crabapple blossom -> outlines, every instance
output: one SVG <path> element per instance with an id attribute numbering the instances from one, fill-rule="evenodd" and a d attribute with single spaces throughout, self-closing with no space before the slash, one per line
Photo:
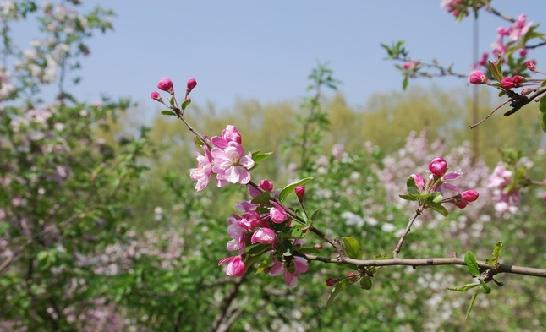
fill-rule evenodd
<path id="1" fill-rule="evenodd" d="M 212 174 L 212 156 L 210 150 L 207 146 L 203 146 L 204 151 L 203 155 L 198 154 L 197 159 L 198 164 L 196 168 L 190 169 L 190 175 L 191 179 L 197 181 L 195 185 L 195 190 L 199 192 L 203 190 L 208 184 L 210 178 Z"/>
<path id="2" fill-rule="evenodd" d="M 230 140 L 224 148 L 214 147 L 211 151 L 212 159 L 212 171 L 216 174 L 217 184 L 220 188 L 227 183 L 237 183 L 246 184 L 250 182 L 250 173 L 249 171 L 255 164 L 250 153 L 245 156 L 243 146 Z"/>
<path id="3" fill-rule="evenodd" d="M 273 183 L 269 180 L 265 179 L 260 181 L 259 186 L 262 190 L 269 192 L 271 192 L 273 188 Z"/>
<path id="4" fill-rule="evenodd" d="M 479 194 L 477 191 L 470 189 L 471 190 L 467 190 L 461 193 L 462 198 L 466 201 L 468 202 L 472 202 L 479 198 Z"/>
<path id="5" fill-rule="evenodd" d="M 487 82 L 487 78 L 485 74 L 478 70 L 474 71 L 469 75 L 469 83 L 474 84 L 483 84 Z"/>
<path id="6" fill-rule="evenodd" d="M 305 193 L 305 190 L 304 186 L 296 186 L 294 189 L 295 193 L 297 196 L 300 202 L 303 201 Z"/>
<path id="7" fill-rule="evenodd" d="M 169 93 L 172 94 L 174 93 L 173 87 L 173 83 L 171 79 L 166 77 L 162 78 L 161 78 L 159 82 L 157 84 L 157 88 L 161 90 Z"/>
<path id="8" fill-rule="evenodd" d="M 283 206 L 276 202 L 272 202 L 272 206 L 270 209 L 270 216 L 271 220 L 275 223 L 281 223 L 287 220 L 288 219 L 288 215 Z"/>
<path id="9" fill-rule="evenodd" d="M 417 173 L 413 174 L 411 176 L 413 179 L 415 184 L 420 190 L 424 190 L 425 185 L 425 181 L 424 177 Z"/>
<path id="10" fill-rule="evenodd" d="M 262 227 L 257 229 L 254 233 L 251 238 L 251 243 L 253 244 L 257 243 L 266 244 L 272 244 L 275 242 L 276 238 L 276 232 L 271 229 L 266 227 Z"/>
<path id="11" fill-rule="evenodd" d="M 431 161 L 429 165 L 429 169 L 432 174 L 437 177 L 441 177 L 445 174 L 446 174 L 448 166 L 446 160 L 441 157 L 437 157 Z"/>
<path id="12" fill-rule="evenodd" d="M 534 60 L 529 60 L 525 62 L 524 63 L 524 64 L 529 71 L 535 72 L 536 70 L 536 61 Z"/>
<path id="13" fill-rule="evenodd" d="M 160 101 L 161 99 L 161 98 L 160 94 L 156 91 L 152 91 L 150 97 L 151 95 L 151 99 L 156 101 Z"/>
<path id="14" fill-rule="evenodd" d="M 189 78 L 187 82 L 187 90 L 188 92 L 193 90 L 196 87 L 197 83 L 196 79 L 194 78 Z"/>
<path id="15" fill-rule="evenodd" d="M 517 86 L 512 77 L 505 77 L 500 81 L 500 85 L 502 89 L 509 90 L 514 88 Z"/>
<path id="16" fill-rule="evenodd" d="M 297 284 L 297 280 L 300 275 L 308 271 L 308 262 L 305 258 L 297 256 L 292 256 L 292 259 L 287 261 L 283 264 L 281 261 L 277 261 L 270 266 L 269 271 L 269 275 L 274 276 L 283 274 L 285 282 L 289 287 L 293 287 Z"/>
<path id="17" fill-rule="evenodd" d="M 225 274 L 229 276 L 240 277 L 244 275 L 245 271 L 245 266 L 244 261 L 243 261 L 241 256 L 230 256 L 232 257 L 227 257 L 222 259 L 217 263 L 220 265 L 225 265 Z"/>

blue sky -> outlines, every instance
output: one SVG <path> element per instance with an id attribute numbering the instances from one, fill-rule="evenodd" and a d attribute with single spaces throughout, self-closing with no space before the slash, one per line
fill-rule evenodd
<path id="1" fill-rule="evenodd" d="M 134 1 L 88 1 L 114 9 L 118 16 L 114 22 L 115 31 L 94 39 L 91 44 L 92 56 L 84 61 L 82 74 L 84 79 L 75 92 L 90 102 L 104 92 L 114 95 L 130 96 L 148 106 L 154 107 L 148 96 L 158 78 L 169 75 L 180 88 L 189 76 L 195 76 L 199 83 L 192 99 L 200 104 L 210 100 L 221 108 L 231 107 L 237 98 L 253 98 L 263 101 L 296 100 L 305 94 L 306 78 L 312 67 L 318 62 L 328 62 L 343 83 L 340 89 L 352 105 L 363 105 L 371 94 L 400 90 L 401 76 L 384 57 L 380 44 L 403 38 L 414 57 L 426 60 L 435 57 L 444 63 L 454 62 L 457 71 L 469 72 L 472 58 L 472 25 L 470 19 L 459 23 L 441 9 L 439 0 L 346 1 L 306 0 L 286 0 L 264 1 L 248 0 L 214 1 L 207 0 L 193 1 L 174 0 L 154 1 L 135 0 Z M 546 2 L 536 0 L 496 0 L 495 7 L 513 16 L 525 11 L 533 22 L 546 22 Z M 494 40 L 496 27 L 505 22 L 484 13 L 480 23 L 482 50 L 488 49 Z M 468 85 L 461 79 L 436 80 L 434 84 L 448 88 L 463 88 Z M 421 86 L 428 86 L 432 82 L 420 81 Z"/>

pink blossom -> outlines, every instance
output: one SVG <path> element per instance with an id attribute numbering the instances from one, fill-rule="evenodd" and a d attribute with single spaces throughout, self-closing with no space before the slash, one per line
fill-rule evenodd
<path id="1" fill-rule="evenodd" d="M 194 78 L 189 78 L 187 82 L 187 90 L 188 92 L 193 90 L 196 87 L 197 83 L 196 79 Z"/>
<path id="2" fill-rule="evenodd" d="M 270 216 L 271 220 L 275 223 L 281 223 L 287 220 L 288 219 L 288 215 L 284 208 L 279 204 L 275 202 L 272 202 L 272 206 L 270 209 Z"/>
<path id="3" fill-rule="evenodd" d="M 262 190 L 269 192 L 271 192 L 273 188 L 273 184 L 270 180 L 264 179 L 265 180 L 261 180 L 259 186 Z"/>
<path id="4" fill-rule="evenodd" d="M 520 57 L 526 57 L 528 53 L 528 50 L 525 48 L 523 48 L 518 51 L 520 52 L 518 52 Z"/>
<path id="5" fill-rule="evenodd" d="M 500 27 L 498 28 L 497 29 L 497 34 L 502 37 L 510 35 L 511 31 L 511 28 Z"/>
<path id="6" fill-rule="evenodd" d="M 441 157 L 436 157 L 431 161 L 429 165 L 429 169 L 432 174 L 437 177 L 441 177 L 445 174 L 446 174 L 448 166 L 447 161 Z"/>
<path id="7" fill-rule="evenodd" d="M 222 135 L 220 136 L 215 136 L 211 138 L 211 142 L 217 147 L 222 149 L 227 147 L 229 142 L 234 142 L 238 144 L 242 144 L 242 138 L 238 130 L 235 126 L 231 125 L 227 125 L 225 129 L 222 131 Z"/>
<path id="8" fill-rule="evenodd" d="M 419 62 L 413 61 L 407 61 L 402 64 L 403 69 L 410 71 L 412 71 L 416 69 L 419 64 Z"/>
<path id="9" fill-rule="evenodd" d="M 527 68 L 529 70 L 533 72 L 537 71 L 536 70 L 536 61 L 534 60 L 529 60 L 524 63 L 524 64 Z"/>
<path id="10" fill-rule="evenodd" d="M 441 179 L 441 183 L 439 189 L 440 192 L 444 193 L 449 190 L 450 191 L 458 193 L 460 192 L 460 189 L 456 186 L 449 182 L 451 182 L 457 180 L 462 174 L 462 172 L 456 171 L 452 172 L 449 172 L 444 175 Z"/>
<path id="11" fill-rule="evenodd" d="M 250 154 L 244 155 L 244 151 L 243 146 L 233 141 L 231 141 L 223 148 L 214 147 L 211 152 L 212 158 L 212 170 L 216 175 L 218 187 L 224 186 L 227 182 L 232 183 L 236 183 L 247 184 L 250 180 L 250 175 L 249 171 L 255 164 L 255 163 Z"/>
<path id="12" fill-rule="evenodd" d="M 467 202 L 469 203 L 474 201 L 479 198 L 479 194 L 477 191 L 470 189 L 471 190 L 467 190 L 461 193 L 462 198 Z"/>
<path id="13" fill-rule="evenodd" d="M 243 261 L 241 255 L 237 256 L 227 257 L 220 260 L 218 264 L 221 265 L 226 265 L 225 268 L 225 274 L 229 276 L 231 276 L 240 277 L 244 275 L 245 271 L 245 265 Z"/>
<path id="14" fill-rule="evenodd" d="M 157 85 L 157 88 L 163 91 L 165 91 L 171 94 L 174 92 L 173 87 L 173 83 L 171 79 L 166 77 L 165 77 L 161 79 L 160 80 Z"/>
<path id="15" fill-rule="evenodd" d="M 413 179 L 415 184 L 420 190 L 424 190 L 425 185 L 425 181 L 424 177 L 417 173 L 413 174 L 411 176 Z"/>
<path id="16" fill-rule="evenodd" d="M 469 83 L 474 84 L 483 84 L 487 82 L 487 78 L 485 74 L 478 70 L 474 71 L 469 75 Z"/>
<path id="17" fill-rule="evenodd" d="M 503 163 L 499 163 L 494 170 L 489 179 L 488 187 L 493 189 L 493 194 L 496 201 L 495 208 L 499 214 L 503 214 L 507 212 L 512 213 L 517 212 L 520 199 L 520 192 L 516 189 L 506 191 L 506 189 L 512 181 L 512 171 L 507 170 Z"/>
<path id="18" fill-rule="evenodd" d="M 515 87 L 517 87 L 522 86 L 520 85 L 526 81 L 526 79 L 525 78 L 519 75 L 516 75 L 512 76 L 512 82 L 514 83 Z"/>
<path id="19" fill-rule="evenodd" d="M 254 233 L 251 238 L 251 243 L 253 244 L 257 243 L 266 244 L 271 244 L 275 242 L 276 238 L 276 233 L 272 229 L 265 227 L 261 227 L 263 228 L 258 228 Z"/>
<path id="20" fill-rule="evenodd" d="M 344 150 L 344 145 L 342 144 L 334 144 L 332 147 L 332 156 L 337 160 L 341 160 L 343 156 Z"/>
<path id="21" fill-rule="evenodd" d="M 532 22 L 527 22 L 527 18 L 525 14 L 521 14 L 511 26 L 510 38 L 514 41 L 518 40 L 528 32 L 532 24 Z"/>
<path id="22" fill-rule="evenodd" d="M 305 190 L 304 186 L 296 186 L 294 190 L 300 202 L 304 199 L 305 191 Z"/>
<path id="23" fill-rule="evenodd" d="M 203 190 L 208 184 L 210 178 L 212 174 L 212 156 L 210 151 L 207 146 L 203 146 L 204 154 L 202 155 L 199 154 L 197 157 L 198 164 L 196 168 L 190 169 L 190 176 L 193 180 L 197 181 L 195 185 L 195 190 L 199 192 Z"/>
<path id="24" fill-rule="evenodd" d="M 501 88 L 508 90 L 512 89 L 516 87 L 516 85 L 511 77 L 503 77 L 500 83 Z"/>
<path id="25" fill-rule="evenodd" d="M 151 99 L 156 101 L 160 101 L 161 99 L 161 98 L 160 94 L 156 91 L 152 91 L 151 94 Z"/>
<path id="26" fill-rule="evenodd" d="M 233 239 L 227 243 L 227 250 L 232 251 L 238 251 L 243 250 L 246 246 L 245 236 L 246 234 L 246 229 L 241 225 L 240 220 L 232 216 L 232 217 L 228 218 L 228 235 Z"/>
<path id="27" fill-rule="evenodd" d="M 489 53 L 488 52 L 484 52 L 481 57 L 479 63 L 480 66 L 486 66 L 488 61 L 489 55 Z"/>
<path id="28" fill-rule="evenodd" d="M 269 275 L 275 276 L 279 275 L 284 274 L 284 279 L 286 284 L 290 287 L 296 286 L 298 277 L 303 273 L 307 272 L 308 268 L 308 262 L 305 258 L 297 256 L 293 256 L 292 260 L 284 264 L 278 261 L 275 262 L 269 269 Z"/>

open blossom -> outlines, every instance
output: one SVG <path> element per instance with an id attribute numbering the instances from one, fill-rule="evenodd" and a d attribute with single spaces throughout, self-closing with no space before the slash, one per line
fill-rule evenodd
<path id="1" fill-rule="evenodd" d="M 231 276 L 240 277 L 244 275 L 245 271 L 245 267 L 244 260 L 243 262 L 241 255 L 237 256 L 227 257 L 220 260 L 218 264 L 221 265 L 225 265 L 225 274 L 229 276 Z"/>
<path id="2" fill-rule="evenodd" d="M 498 163 L 489 179 L 488 187 L 493 189 L 493 194 L 496 201 L 495 210 L 500 214 L 517 212 L 520 199 L 520 193 L 516 188 L 506 192 L 506 188 L 512 182 L 512 171 L 506 169 L 503 163 Z"/>
<path id="3" fill-rule="evenodd" d="M 216 147 L 212 149 L 211 154 L 213 159 L 212 162 L 212 170 L 216 175 L 218 187 L 224 186 L 227 182 L 232 183 L 236 183 L 247 184 L 250 180 L 250 174 L 249 170 L 256 164 L 249 153 L 245 156 L 243 146 L 234 142 L 229 142 L 225 148 L 220 148 Z"/>
<path id="4" fill-rule="evenodd" d="M 526 15 L 521 14 L 511 26 L 510 29 L 510 38 L 515 41 L 517 41 L 518 40 L 528 32 L 532 24 L 532 22 L 527 22 L 527 18 Z"/>
<path id="5" fill-rule="evenodd" d="M 463 0 L 442 0 L 441 4 L 442 8 L 452 15 L 456 18 L 463 12 L 466 16 L 467 14 L 467 10 L 464 4 Z"/>
<path id="6" fill-rule="evenodd" d="M 213 145 L 219 148 L 223 148 L 227 147 L 228 143 L 233 142 L 237 143 L 238 144 L 242 144 L 242 138 L 239 131 L 238 130 L 235 126 L 231 125 L 227 125 L 225 129 L 222 131 L 222 135 L 220 136 L 215 136 L 211 138 L 211 143 L 212 141 Z"/>
<path id="7" fill-rule="evenodd" d="M 283 274 L 285 282 L 289 287 L 293 287 L 297 284 L 297 280 L 300 275 L 308 271 L 308 262 L 305 258 L 297 256 L 293 256 L 292 260 L 284 264 L 280 261 L 276 261 L 269 269 L 269 275 L 275 276 Z"/>
<path id="8" fill-rule="evenodd" d="M 204 155 L 198 155 L 197 160 L 198 164 L 196 168 L 190 169 L 190 176 L 193 180 L 197 181 L 195 187 L 196 191 L 202 191 L 208 184 L 210 178 L 212 174 L 212 156 L 210 151 L 208 147 L 203 146 L 204 151 Z"/>
<path id="9" fill-rule="evenodd" d="M 254 233 L 251 238 L 251 243 L 253 244 L 257 243 L 266 244 L 272 244 L 274 243 L 276 239 L 276 235 L 275 231 L 271 229 L 266 227 L 261 227 L 263 228 L 258 228 Z"/>
<path id="10" fill-rule="evenodd" d="M 288 219 L 288 215 L 284 208 L 279 204 L 275 202 L 272 202 L 272 206 L 270 209 L 270 216 L 271 220 L 275 223 L 281 223 L 287 220 Z"/>

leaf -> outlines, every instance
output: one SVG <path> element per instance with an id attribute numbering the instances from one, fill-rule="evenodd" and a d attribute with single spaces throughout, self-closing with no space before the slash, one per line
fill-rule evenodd
<path id="1" fill-rule="evenodd" d="M 406 200 L 415 201 L 419 200 L 419 195 L 415 194 L 400 194 L 399 197 Z"/>
<path id="2" fill-rule="evenodd" d="M 415 179 L 411 176 L 406 180 L 407 188 L 408 193 L 413 194 L 419 193 L 419 191 L 416 184 L 415 183 Z"/>
<path id="3" fill-rule="evenodd" d="M 354 237 L 342 237 L 343 246 L 348 257 L 353 258 L 359 258 L 360 256 L 361 250 L 359 240 Z"/>
<path id="4" fill-rule="evenodd" d="M 268 192 L 263 192 L 258 195 L 259 196 L 254 197 L 251 201 L 252 204 L 265 205 L 269 206 L 270 204 L 270 193 Z"/>
<path id="5" fill-rule="evenodd" d="M 405 74 L 403 79 L 402 86 L 403 90 L 406 90 L 408 86 L 409 80 L 409 78 L 407 74 Z"/>
<path id="6" fill-rule="evenodd" d="M 546 133 L 546 96 L 543 96 L 540 100 L 540 107 L 539 107 L 541 118 L 540 120 L 541 126 L 544 132 Z"/>
<path id="7" fill-rule="evenodd" d="M 181 106 L 182 110 L 185 110 L 191 103 L 191 99 L 185 99 Z"/>
<path id="8" fill-rule="evenodd" d="M 310 218 L 311 221 L 313 221 L 317 219 L 319 219 L 322 214 L 322 209 L 316 209 L 318 210 L 314 211 Z"/>
<path id="9" fill-rule="evenodd" d="M 176 116 L 176 113 L 173 111 L 168 110 L 165 110 L 161 111 L 161 114 L 167 116 Z"/>
<path id="10" fill-rule="evenodd" d="M 497 64 L 490 61 L 487 63 L 487 67 L 492 76 L 498 81 L 500 82 L 502 79 L 502 72 L 498 69 Z"/>
<path id="11" fill-rule="evenodd" d="M 252 153 L 252 158 L 255 162 L 259 162 L 268 158 L 274 153 L 272 152 L 266 152 L 266 153 L 259 151 L 257 151 Z"/>
<path id="12" fill-rule="evenodd" d="M 473 295 L 470 303 L 465 316 L 465 320 L 467 320 L 474 305 L 478 295 L 479 295 L 479 291 L 478 291 L 473 294 Z"/>
<path id="13" fill-rule="evenodd" d="M 466 284 L 462 286 L 458 287 L 454 287 L 446 288 L 451 291 L 465 292 L 473 288 L 480 286 L 480 283 L 474 283 L 470 284 Z"/>
<path id="14" fill-rule="evenodd" d="M 496 243 L 496 244 L 491 255 L 491 259 L 488 262 L 492 265 L 497 265 L 501 254 L 503 245 L 501 241 L 500 241 Z"/>
<path id="15" fill-rule="evenodd" d="M 359 283 L 361 288 L 365 290 L 370 290 L 372 286 L 372 279 L 370 276 L 366 275 L 362 276 Z"/>
<path id="16" fill-rule="evenodd" d="M 440 204 L 431 204 L 430 207 L 435 211 L 443 215 L 443 216 L 447 216 L 449 213 L 447 209 L 443 206 Z"/>
<path id="17" fill-rule="evenodd" d="M 284 187 L 281 191 L 278 199 L 280 202 L 284 202 L 288 196 L 289 195 L 294 192 L 294 188 L 302 185 L 313 179 L 312 177 L 307 177 L 302 179 L 293 182 Z"/>
<path id="18" fill-rule="evenodd" d="M 470 274 L 474 276 L 476 276 L 480 275 L 480 271 L 478 263 L 477 264 L 476 258 L 473 252 L 470 251 L 464 254 L 464 261 Z"/>
<path id="19" fill-rule="evenodd" d="M 327 305 L 330 305 L 339 295 L 342 291 L 346 289 L 349 284 L 348 279 L 343 279 L 335 284 L 332 288 L 332 289 L 327 301 Z"/>

